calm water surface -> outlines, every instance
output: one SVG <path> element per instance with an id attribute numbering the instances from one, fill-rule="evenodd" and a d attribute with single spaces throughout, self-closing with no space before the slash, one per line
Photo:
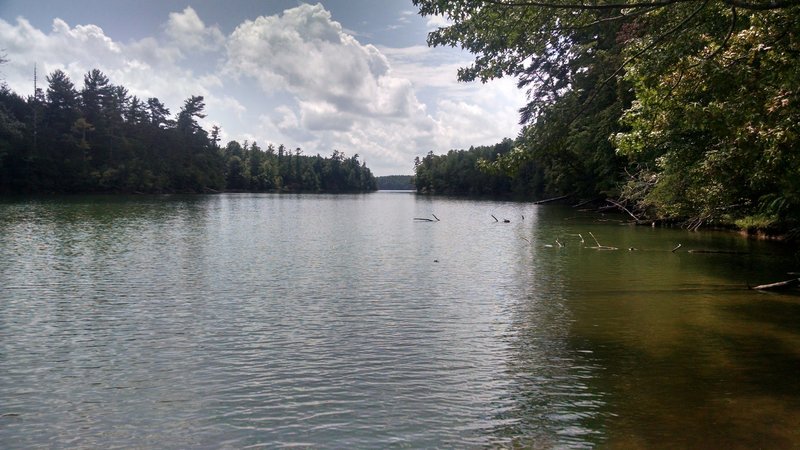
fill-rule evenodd
<path id="1" fill-rule="evenodd" d="M 73 448 L 411 447 L 630 448 L 797 448 L 800 438 L 800 297 L 750 291 L 745 286 L 781 280 L 799 265 L 793 255 L 776 243 L 751 241 L 729 234 L 627 226 L 564 208 L 515 203 L 425 198 L 404 192 L 347 196 L 241 195 L 137 197 L 59 197 L 0 201 L 0 448 L 68 447 Z M 734 251 L 740 254 L 689 253 L 690 248 Z M 436 213 L 442 222 L 413 222 Z M 598 250 L 589 232 L 602 244 L 620 250 Z"/>

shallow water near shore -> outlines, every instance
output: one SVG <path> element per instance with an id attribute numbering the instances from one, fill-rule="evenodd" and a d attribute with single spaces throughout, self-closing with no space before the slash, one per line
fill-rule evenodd
<path id="1" fill-rule="evenodd" d="M 358 195 L 229 194 L 200 196 L 76 196 L 0 200 L 0 448 L 62 447 L 237 448 L 253 446 L 467 448 L 494 446 L 591 448 L 795 448 L 800 439 L 800 296 L 752 291 L 746 286 L 783 280 L 799 263 L 781 242 L 749 240 L 732 233 L 628 226 L 615 216 L 599 217 L 564 207 L 524 203 L 427 197 L 408 193 L 382 192 Z M 715 250 L 729 253 L 692 253 L 688 250 Z M 414 221 L 436 215 L 441 221 Z"/>

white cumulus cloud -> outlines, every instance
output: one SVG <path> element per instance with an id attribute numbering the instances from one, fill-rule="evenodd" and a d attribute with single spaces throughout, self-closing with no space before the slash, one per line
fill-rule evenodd
<path id="1" fill-rule="evenodd" d="M 22 17 L 11 23 L 0 18 L 0 41 L 9 61 L 0 68 L 0 74 L 13 90 L 23 95 L 31 95 L 33 64 L 38 63 L 40 87 L 47 88 L 44 75 L 58 68 L 65 71 L 80 90 L 84 74 L 97 67 L 115 84 L 122 85 L 141 98 L 159 97 L 175 114 L 190 95 L 204 95 L 208 115 L 202 125 L 220 124 L 225 138 L 302 147 L 306 154 L 330 154 L 335 148 L 350 155 L 358 153 L 377 174 L 410 173 L 415 155 L 495 143 L 518 132 L 516 109 L 524 103 L 524 97 L 509 79 L 482 85 L 456 82 L 456 69 L 468 63 L 471 56 L 444 49 L 431 49 L 422 45 L 406 48 L 378 47 L 360 42 L 353 33 L 343 28 L 322 5 L 303 4 L 276 14 L 243 21 L 227 35 L 215 25 L 207 25 L 192 7 L 168 14 L 162 26 L 162 34 L 124 43 L 111 38 L 103 29 L 93 24 L 72 26 L 57 18 L 49 31 L 38 30 Z"/>
<path id="2" fill-rule="evenodd" d="M 257 79 L 264 90 L 286 89 L 302 101 L 318 103 L 316 109 L 331 107 L 338 111 L 359 115 L 402 116 L 417 110 L 419 106 L 407 81 L 392 76 L 389 65 L 384 55 L 374 46 L 361 44 L 352 36 L 344 32 L 342 28 L 320 4 L 300 6 L 286 11 L 280 16 L 264 16 L 240 24 L 231 35 L 227 43 L 228 55 L 226 66 L 231 74 L 250 76 Z"/>
<path id="3" fill-rule="evenodd" d="M 169 19 L 165 26 L 166 33 L 179 48 L 187 50 L 197 50 L 206 51 L 218 49 L 223 44 L 225 37 L 217 26 L 207 27 L 197 14 L 195 10 L 190 7 L 186 7 L 181 13 L 175 12 L 169 14 Z"/>

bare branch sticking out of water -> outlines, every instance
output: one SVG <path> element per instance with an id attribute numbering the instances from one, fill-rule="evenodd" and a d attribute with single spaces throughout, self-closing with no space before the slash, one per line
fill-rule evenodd
<path id="1" fill-rule="evenodd" d="M 640 218 L 634 214 L 628 209 L 623 205 L 613 200 L 609 199 L 606 200 L 606 201 L 625 212 L 630 216 L 638 223 L 642 220 Z"/>
<path id="2" fill-rule="evenodd" d="M 571 197 L 572 194 L 569 194 L 561 196 L 546 199 L 538 201 L 533 202 L 533 204 L 537 205 L 544 204 L 548 203 L 565 199 Z"/>
<path id="3" fill-rule="evenodd" d="M 580 233 L 576 233 L 578 234 L 566 234 L 569 236 L 575 236 L 580 238 L 580 243 L 583 244 L 585 243 L 584 239 Z"/>
<path id="4" fill-rule="evenodd" d="M 744 255 L 749 253 L 747 252 L 725 250 L 701 249 L 692 249 L 687 251 L 690 253 L 707 254 L 723 254 L 740 255 Z"/>
<path id="5" fill-rule="evenodd" d="M 590 235 L 594 240 L 597 245 L 596 247 L 588 247 L 590 248 L 600 250 L 618 250 L 618 248 L 616 247 L 609 246 L 605 246 L 599 243 L 599 242 L 592 232 L 589 232 Z"/>
<path id="6" fill-rule="evenodd" d="M 796 286 L 800 283 L 800 279 L 796 278 L 788 280 L 774 283 L 759 285 L 751 288 L 754 290 L 774 290 L 787 289 Z"/>

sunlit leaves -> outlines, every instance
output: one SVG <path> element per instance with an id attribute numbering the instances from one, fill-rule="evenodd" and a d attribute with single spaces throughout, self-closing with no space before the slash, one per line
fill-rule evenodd
<path id="1" fill-rule="evenodd" d="M 799 10 L 795 8 L 747 15 L 739 14 L 738 25 L 723 43 L 715 41 L 698 51 L 692 43 L 683 56 L 659 60 L 657 66 L 637 65 L 628 74 L 628 79 L 635 85 L 638 102 L 626 112 L 624 120 L 631 128 L 631 132 L 615 135 L 615 141 L 622 153 L 644 163 L 655 161 L 660 172 L 658 182 L 643 200 L 643 205 L 653 205 L 665 216 L 679 215 L 729 219 L 756 213 L 774 202 L 777 194 L 782 199 L 780 208 L 767 208 L 781 213 L 785 217 L 797 213 L 799 161 L 796 153 L 800 107 L 798 88 L 800 84 L 800 28 L 796 19 Z M 713 23 L 710 19 L 686 35 L 683 40 L 707 41 L 712 32 L 723 27 L 729 15 Z"/>

